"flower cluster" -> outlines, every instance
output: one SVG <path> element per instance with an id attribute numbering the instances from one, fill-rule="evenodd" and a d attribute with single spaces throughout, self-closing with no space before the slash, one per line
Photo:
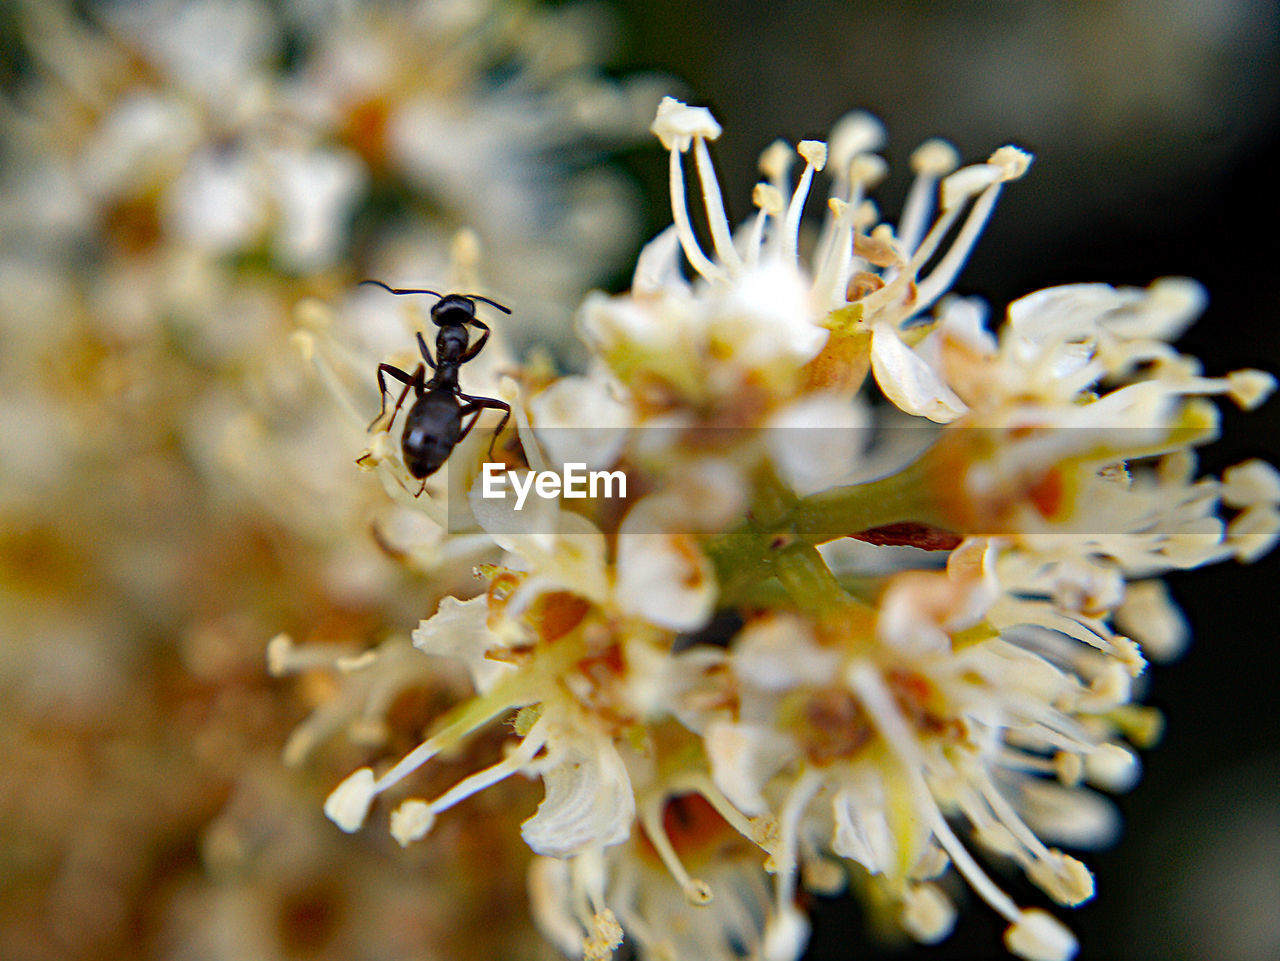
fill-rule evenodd
<path id="1" fill-rule="evenodd" d="M 1073 957 L 1076 939 L 1050 912 L 1016 904 L 983 864 L 1015 864 L 1058 905 L 1078 905 L 1094 895 L 1090 870 L 1059 847 L 1088 848 L 1112 837 L 1117 820 L 1102 793 L 1131 785 L 1159 718 L 1132 698 L 1146 659 L 1176 653 L 1186 629 L 1157 576 L 1172 569 L 1261 556 L 1280 535 L 1280 473 L 1258 460 L 1197 479 L 1192 449 L 1216 436 L 1215 394 L 1252 408 L 1275 386 L 1270 375 L 1249 369 L 1211 378 L 1170 345 L 1203 308 L 1204 292 L 1191 280 L 1163 279 L 1142 290 L 1087 284 L 1045 289 L 1017 301 L 993 334 L 981 303 L 947 295 L 1004 186 L 1027 172 L 1031 156 L 1012 146 L 963 168 L 950 145 L 932 140 L 911 155 L 915 178 L 896 226 L 883 222 L 868 195 L 885 174 L 879 123 L 862 113 L 842 119 L 827 142 L 776 143 L 763 153 L 754 217 L 731 229 L 707 145 L 721 133 L 710 112 L 665 99 L 651 128 L 669 152 L 673 224 L 643 250 L 628 294 L 589 296 L 578 316 L 592 359 L 584 374 L 556 378 L 535 364 L 487 384 L 513 406 L 515 428 L 497 441 L 504 466 L 518 473 L 582 464 L 626 473 L 628 497 L 548 500 L 524 511 L 480 495 L 489 431 L 478 426 L 415 503 L 433 520 L 433 549 L 476 566 L 485 586 L 469 598 L 445 597 L 412 637 L 430 661 L 465 666 L 473 692 L 435 720 L 427 738 L 393 764 L 360 767 L 330 794 L 324 811 L 345 832 L 359 829 L 382 794 L 391 795 L 390 832 L 404 846 L 425 838 L 453 807 L 516 773 L 541 779 L 545 796 L 520 831 L 537 856 L 529 880 L 535 920 L 569 957 L 607 959 L 626 937 L 644 958 L 798 959 L 809 938 L 800 889 L 834 892 L 856 878 L 875 908 L 920 942 L 945 939 L 955 920 L 947 875 L 954 873 L 1005 920 L 1008 951 L 1038 961 Z M 504 719 L 512 726 L 505 753 L 430 798 L 406 793 L 421 769 Z M 361 461 L 407 504 L 414 489 L 391 435 L 379 432 Z M 825 169 L 833 182 L 823 223 L 811 233 L 803 213 L 816 175 Z M 688 167 L 695 169 L 711 248 L 698 238 L 686 199 Z M 375 652 L 342 665 L 351 678 L 381 673 Z M 281 669 L 297 652 L 278 641 Z"/>

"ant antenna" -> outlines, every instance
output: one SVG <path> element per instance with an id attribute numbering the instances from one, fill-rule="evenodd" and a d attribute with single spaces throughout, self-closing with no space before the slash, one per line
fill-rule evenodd
<path id="1" fill-rule="evenodd" d="M 511 309 L 488 298 L 480 295 L 472 294 L 461 295 L 473 300 L 481 301 L 507 314 L 511 314 Z"/>
<path id="2" fill-rule="evenodd" d="M 394 288 L 379 280 L 371 279 L 364 279 L 359 282 L 359 285 L 375 285 L 395 295 L 418 294 L 428 294 L 441 298 L 445 296 L 436 291 L 428 289 L 416 289 Z"/>
<path id="3" fill-rule="evenodd" d="M 377 286 L 395 295 L 426 294 L 442 298 L 446 296 L 434 290 L 423 289 L 394 288 L 381 281 L 373 279 L 364 279 L 359 282 L 360 285 L 368 284 Z M 474 301 L 481 301 L 509 315 L 511 314 L 511 309 L 493 300 L 478 294 L 462 294 L 458 296 Z"/>

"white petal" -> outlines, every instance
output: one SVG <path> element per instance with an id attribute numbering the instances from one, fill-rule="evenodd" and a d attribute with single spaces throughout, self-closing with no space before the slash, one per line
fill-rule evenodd
<path id="1" fill-rule="evenodd" d="M 422 621 L 412 634 L 413 645 L 425 654 L 440 656 L 460 661 L 467 667 L 477 691 L 484 692 L 490 689 L 499 677 L 513 670 L 514 666 L 487 658 L 488 651 L 501 645 L 487 624 L 488 613 L 487 596 L 482 595 L 466 601 L 459 601 L 450 595 L 443 598 L 436 613 L 431 617 Z"/>
<path id="2" fill-rule="evenodd" d="M 1096 337 L 1101 320 L 1111 313 L 1133 308 L 1142 302 L 1145 292 L 1131 288 L 1117 289 L 1104 283 L 1080 283 L 1045 288 L 1027 295 L 1011 303 L 1008 308 L 1008 319 L 1011 330 L 1026 344 L 1040 346 L 1091 339 Z"/>
<path id="3" fill-rule="evenodd" d="M 557 380 L 530 400 L 529 411 L 535 432 L 551 464 L 557 468 L 569 463 L 584 464 L 586 470 L 600 470 L 613 466 L 626 442 L 632 419 L 630 408 L 615 397 L 601 377 L 567 376 Z"/>
<path id="4" fill-rule="evenodd" d="M 220 253 L 237 249 L 251 242 L 265 226 L 267 207 L 261 194 L 263 173 L 245 150 L 217 151 L 207 150 L 193 156 L 184 172 L 173 184 L 165 198 L 164 213 L 169 226 L 179 236 L 202 250 Z"/>
<path id="5" fill-rule="evenodd" d="M 948 423 L 965 413 L 969 409 L 928 365 L 902 341 L 896 330 L 890 324 L 877 324 L 873 331 L 871 349 L 872 368 L 877 382 L 887 397 L 900 409 L 908 413 L 925 417 L 937 423 Z"/>
<path id="6" fill-rule="evenodd" d="M 687 338 L 686 322 L 697 324 L 702 316 L 677 310 L 686 301 L 683 297 L 669 294 L 658 301 L 647 298 L 615 297 L 596 291 L 587 296 L 579 311 L 578 322 L 585 339 L 605 355 L 616 350 L 630 354 L 638 351 L 658 355 L 677 349 Z"/>
<path id="7" fill-rule="evenodd" d="M 756 267 L 745 272 L 731 284 L 717 289 L 719 295 L 712 305 L 711 330 L 712 350 L 754 366 L 794 365 L 806 362 L 818 354 L 828 339 L 828 331 L 814 322 L 814 312 L 811 305 L 808 280 L 795 264 L 782 259 L 769 258 Z"/>
<path id="8" fill-rule="evenodd" d="M 618 844 L 628 838 L 635 815 L 635 801 L 627 769 L 611 742 L 602 735 L 573 739 L 555 746 L 559 755 L 544 773 L 545 796 L 534 815 L 522 824 L 522 835 L 527 843 L 536 853 L 559 858 L 570 857 L 589 848 Z"/>
<path id="9" fill-rule="evenodd" d="M 886 816 L 885 800 L 880 785 L 865 779 L 859 786 L 841 789 L 832 800 L 835 830 L 832 842 L 832 852 L 861 864 L 870 874 L 894 873 L 894 858 L 895 844 Z"/>
<path id="10" fill-rule="evenodd" d="M 1117 312 L 1106 320 L 1107 329 L 1119 337 L 1130 340 L 1141 338 L 1154 339 L 1171 343 L 1177 340 L 1204 310 L 1209 296 L 1200 283 L 1189 278 L 1170 277 L 1155 280 L 1145 292 L 1145 296 L 1131 309 Z"/>
<path id="11" fill-rule="evenodd" d="M 769 812 L 769 806 L 762 793 L 765 784 L 790 758 L 794 752 L 791 742 L 767 726 L 717 721 L 708 726 L 704 741 L 714 783 L 738 810 L 751 818 Z"/>
<path id="12" fill-rule="evenodd" d="M 277 255 L 294 269 L 311 271 L 330 264 L 339 254 L 351 211 L 365 180 L 364 169 L 354 155 L 345 151 L 317 150 L 307 152 L 278 150 L 270 154 L 271 183 L 282 221 L 276 241 Z"/>
<path id="13" fill-rule="evenodd" d="M 808 625 L 803 619 L 785 614 L 773 614 L 755 619 L 738 634 L 733 643 L 733 666 L 735 675 L 742 681 L 763 691 L 783 692 L 801 685 L 820 685 L 828 682 L 837 673 L 842 656 L 833 649 L 818 646 Z"/>
<path id="14" fill-rule="evenodd" d="M 938 332 L 944 332 L 978 354 L 985 356 L 995 354 L 998 345 L 995 336 L 985 327 L 988 312 L 986 303 L 979 298 L 952 295 L 943 299 L 936 312 L 938 320 Z M 926 342 L 938 340 L 936 333 L 926 338 Z"/>
<path id="15" fill-rule="evenodd" d="M 767 433 L 771 457 L 786 483 L 799 495 L 804 496 L 824 489 L 842 481 L 858 466 L 867 439 L 864 430 L 870 424 L 866 408 L 856 406 L 847 398 L 820 394 L 809 396 L 788 406 L 771 418 Z"/>
<path id="16" fill-rule="evenodd" d="M 655 528 L 645 502 L 650 498 L 633 508 L 624 521 L 618 537 L 615 591 L 616 601 L 623 610 L 658 625 L 679 631 L 693 630 L 704 625 L 712 612 L 718 587 L 712 565 L 701 549 L 698 539 L 690 533 L 678 531 L 665 532 Z"/>
<path id="17" fill-rule="evenodd" d="M 689 291 L 689 285 L 681 270 L 681 246 L 677 228 L 673 225 L 664 230 L 644 245 L 638 257 L 632 283 L 632 294 L 642 296 L 669 290 Z"/>

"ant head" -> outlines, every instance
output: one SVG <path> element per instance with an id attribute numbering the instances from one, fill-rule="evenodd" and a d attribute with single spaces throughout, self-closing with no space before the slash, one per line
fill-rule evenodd
<path id="1" fill-rule="evenodd" d="M 488 298 L 474 294 L 451 294 L 443 295 L 431 310 L 432 321 L 438 326 L 465 325 L 475 320 L 475 301 L 481 301 L 507 314 L 511 313 L 510 309 Z"/>
<path id="2" fill-rule="evenodd" d="M 481 301 L 507 314 L 511 313 L 510 309 L 488 298 L 473 294 L 444 294 L 428 289 L 411 289 L 393 288 L 379 280 L 365 279 L 359 283 L 377 286 L 393 294 L 399 295 L 414 294 L 426 294 L 440 298 L 431 310 L 432 321 L 438 326 L 465 326 L 475 320 L 475 301 Z"/>
<path id="3" fill-rule="evenodd" d="M 431 307 L 431 319 L 438 327 L 455 326 L 465 326 L 475 319 L 475 300 L 469 296 L 457 294 L 447 294 Z"/>

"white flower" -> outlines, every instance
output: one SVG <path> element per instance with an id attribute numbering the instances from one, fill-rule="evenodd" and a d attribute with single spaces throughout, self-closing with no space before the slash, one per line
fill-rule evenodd
<path id="1" fill-rule="evenodd" d="M 635 816 L 635 799 L 626 767 L 609 738 L 597 732 L 580 739 L 567 732 L 549 741 L 547 757 L 537 765 L 546 787 L 546 795 L 534 816 L 523 823 L 521 830 L 523 838 L 536 853 L 565 859 L 591 848 L 608 847 L 622 842 L 629 836 Z"/>

